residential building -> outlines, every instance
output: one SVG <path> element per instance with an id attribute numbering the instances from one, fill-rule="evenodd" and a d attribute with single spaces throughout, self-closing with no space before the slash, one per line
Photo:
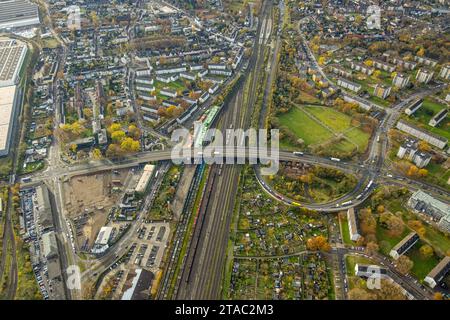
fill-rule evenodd
<path id="1" fill-rule="evenodd" d="M 351 68 L 356 71 L 363 73 L 370 76 L 371 75 L 372 75 L 375 70 L 376 69 L 367 66 L 367 65 L 359 63 L 353 62 L 351 62 Z"/>
<path id="2" fill-rule="evenodd" d="M 437 65 L 437 61 L 434 60 L 429 58 L 417 56 L 414 56 L 414 60 L 417 62 L 426 66 L 433 67 L 433 68 Z"/>
<path id="3" fill-rule="evenodd" d="M 180 78 L 189 80 L 194 81 L 196 80 L 196 75 L 192 73 L 188 72 L 183 72 L 181 73 L 180 74 Z"/>
<path id="4" fill-rule="evenodd" d="M 173 98 L 176 98 L 178 94 L 177 93 L 175 90 L 173 90 L 166 88 L 164 88 L 160 90 L 160 94 L 166 96 Z"/>
<path id="5" fill-rule="evenodd" d="M 418 233 L 412 232 L 409 234 L 398 243 L 394 246 L 390 252 L 390 256 L 394 258 L 396 260 L 402 255 L 408 251 L 419 239 Z"/>
<path id="6" fill-rule="evenodd" d="M 367 111 L 369 111 L 375 106 L 371 102 L 365 99 L 359 98 L 361 97 L 347 95 L 346 93 L 343 93 L 343 97 L 345 102 L 355 103 L 358 104 L 359 107 Z"/>
<path id="7" fill-rule="evenodd" d="M 395 57 L 390 60 L 391 61 L 398 66 L 402 67 L 409 70 L 413 70 L 416 68 L 417 64 L 411 61 L 404 60 L 400 58 Z"/>
<path id="8" fill-rule="evenodd" d="M 184 66 L 176 66 L 174 67 L 162 69 L 159 69 L 155 70 L 155 74 L 158 75 L 163 75 L 177 73 L 184 72 L 188 69 Z"/>
<path id="9" fill-rule="evenodd" d="M 405 75 L 401 73 L 397 73 L 394 78 L 392 82 L 393 86 L 394 86 L 401 89 L 405 88 L 408 85 L 410 81 L 410 76 Z"/>
<path id="10" fill-rule="evenodd" d="M 380 98 L 385 99 L 389 96 L 391 91 L 391 87 L 389 87 L 382 85 L 377 84 L 374 89 L 374 93 L 373 91 L 374 96 L 376 96 Z"/>
<path id="11" fill-rule="evenodd" d="M 446 138 L 436 135 L 422 129 L 403 120 L 399 120 L 396 125 L 396 128 L 407 133 L 411 135 L 427 142 L 432 145 L 441 149 L 444 149 L 448 142 Z"/>
<path id="12" fill-rule="evenodd" d="M 397 155 L 400 159 L 406 158 L 406 159 L 415 163 L 417 167 L 422 168 L 428 165 L 431 159 L 431 155 L 426 152 L 422 152 L 418 150 L 418 144 L 417 140 L 413 139 L 407 139 L 399 148 Z"/>
<path id="13" fill-rule="evenodd" d="M 361 236 L 358 229 L 359 229 L 358 226 L 357 217 L 354 209 L 353 207 L 347 210 L 347 218 L 350 236 L 350 239 L 353 241 L 358 241 L 361 237 Z"/>
<path id="14" fill-rule="evenodd" d="M 434 74 L 435 73 L 425 69 L 419 69 L 416 75 L 416 80 L 420 83 L 428 84 L 432 79 Z"/>
<path id="15" fill-rule="evenodd" d="M 450 230 L 448 223 L 450 220 L 450 205 L 438 200 L 424 192 L 420 190 L 418 190 L 411 196 L 407 203 L 410 208 L 414 211 L 419 213 L 423 213 L 431 217 L 433 220 L 438 221 L 438 226 L 444 231 L 449 232 Z M 442 220 L 441 226 L 439 224 Z"/>
<path id="16" fill-rule="evenodd" d="M 344 88 L 352 91 L 357 93 L 361 90 L 362 86 L 358 84 L 342 78 L 339 78 L 337 82 L 338 85 Z"/>
<path id="17" fill-rule="evenodd" d="M 436 287 L 437 284 L 447 275 L 450 270 L 450 256 L 445 256 L 430 272 L 425 278 L 424 281 L 425 282 L 432 288 Z"/>
<path id="18" fill-rule="evenodd" d="M 337 75 L 342 76 L 340 77 L 351 78 L 352 76 L 352 72 L 345 69 L 337 65 L 334 64 L 329 66 L 330 71 Z"/>
<path id="19" fill-rule="evenodd" d="M 433 127 L 435 127 L 447 117 L 448 113 L 448 110 L 449 109 L 445 108 L 441 110 L 435 115 L 430 120 L 428 124 Z"/>
<path id="20" fill-rule="evenodd" d="M 440 77 L 446 80 L 450 80 L 450 64 L 448 64 L 444 65 L 441 69 L 441 70 L 439 74 Z"/>
<path id="21" fill-rule="evenodd" d="M 423 99 L 416 99 L 406 108 L 404 112 L 409 116 L 410 116 L 416 112 L 416 111 L 422 107 L 423 103 Z"/>
<path id="22" fill-rule="evenodd" d="M 373 59 L 373 66 L 377 69 L 379 69 L 388 72 L 392 73 L 391 72 L 395 71 L 395 66 L 392 65 L 383 61 L 375 59 Z"/>
<path id="23" fill-rule="evenodd" d="M 167 84 L 168 83 L 173 82 L 179 79 L 179 75 L 177 74 L 173 74 L 171 75 L 158 75 L 156 76 L 156 80 L 160 81 Z"/>

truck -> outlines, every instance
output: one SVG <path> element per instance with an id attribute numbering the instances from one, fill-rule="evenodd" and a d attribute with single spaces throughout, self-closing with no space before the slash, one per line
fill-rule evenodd
<path id="1" fill-rule="evenodd" d="M 337 162 L 338 162 L 342 161 L 338 158 L 331 157 L 330 160 Z"/>

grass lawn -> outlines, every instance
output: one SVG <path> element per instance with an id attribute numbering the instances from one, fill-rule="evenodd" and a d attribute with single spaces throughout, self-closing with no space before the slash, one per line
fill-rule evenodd
<path id="1" fill-rule="evenodd" d="M 301 109 L 293 107 L 290 111 L 284 114 L 279 117 L 281 127 L 282 126 L 286 126 L 300 138 L 304 140 L 306 145 L 321 143 L 331 138 L 333 134 L 321 126 L 313 120 L 304 112 Z"/>
<path id="2" fill-rule="evenodd" d="M 351 117 L 333 109 L 325 107 L 317 107 L 312 106 L 305 107 L 307 111 L 314 115 L 318 120 L 327 126 L 336 133 L 342 133 L 353 142 L 343 140 L 337 144 L 333 145 L 332 149 L 343 152 L 350 152 L 354 149 L 356 144 L 360 152 L 364 152 L 367 146 L 370 136 L 358 128 L 351 125 Z M 288 112 L 280 116 L 279 115 L 280 125 L 288 128 L 297 136 L 305 141 L 306 146 L 314 145 L 323 143 L 333 138 L 333 133 L 309 117 L 304 111 L 299 108 L 293 108 Z M 284 149 L 294 149 L 285 141 L 281 141 L 281 147 Z"/>
<path id="3" fill-rule="evenodd" d="M 309 94 L 309 93 L 302 91 L 300 91 L 300 93 L 299 100 L 300 100 L 304 103 L 308 104 L 309 103 L 320 103 L 320 99 L 314 96 Z"/>
<path id="4" fill-rule="evenodd" d="M 441 104 L 437 103 L 430 99 L 425 99 L 423 104 L 421 108 L 417 111 L 412 116 L 407 119 L 411 121 L 415 124 L 433 133 L 444 137 L 450 140 L 450 123 L 448 120 L 448 116 L 436 127 L 429 126 L 428 123 L 433 116 L 441 110 L 447 107 Z"/>
<path id="5" fill-rule="evenodd" d="M 373 262 L 372 260 L 365 257 L 353 255 L 347 255 L 345 258 L 347 275 L 352 276 L 355 274 L 355 265 L 358 264 L 373 264 Z"/>
<path id="6" fill-rule="evenodd" d="M 450 251 L 450 239 L 441 232 L 437 230 L 431 226 L 425 223 L 424 222 L 424 226 L 426 230 L 425 237 L 426 240 L 428 240 L 435 250 L 440 251 L 441 254 L 445 254 Z"/>
<path id="7" fill-rule="evenodd" d="M 414 276 L 420 280 L 423 280 L 426 276 L 439 262 L 439 258 L 435 255 L 425 260 L 421 255 L 419 249 L 424 244 L 422 241 L 418 241 L 408 252 L 407 255 L 413 262 L 414 264 L 411 272 Z"/>
<path id="8" fill-rule="evenodd" d="M 307 110 L 319 119 L 323 123 L 329 127 L 336 132 L 342 132 L 351 127 L 351 118 L 345 114 L 342 113 L 330 108 L 322 107 L 308 107 Z"/>
<path id="9" fill-rule="evenodd" d="M 178 91 L 179 90 L 184 90 L 186 89 L 184 84 L 182 80 L 177 80 L 173 82 L 167 83 L 155 80 L 154 83 L 155 88 L 158 92 L 162 89 L 164 88 L 168 88 L 172 90 Z"/>
<path id="10" fill-rule="evenodd" d="M 354 245 L 353 241 L 350 238 L 350 236 L 348 222 L 347 218 L 343 218 L 345 219 L 340 219 L 340 221 L 342 228 L 342 238 L 345 244 L 352 245 Z"/>
<path id="11" fill-rule="evenodd" d="M 368 133 L 364 132 L 358 128 L 354 127 L 354 128 L 344 134 L 348 137 L 348 138 L 356 144 L 358 145 L 359 151 L 364 152 L 364 151 L 367 147 L 370 136 Z"/>
<path id="12" fill-rule="evenodd" d="M 50 48 L 50 49 L 54 49 L 58 47 L 59 45 L 58 41 L 54 38 L 53 37 L 49 37 L 44 39 L 43 38 L 42 44 L 43 42 L 43 47 Z"/>
<path id="13" fill-rule="evenodd" d="M 427 179 L 429 182 L 441 185 L 441 186 L 449 188 L 448 184 L 447 183 L 450 177 L 450 169 L 444 169 L 443 166 L 432 162 L 431 162 L 427 165 L 426 169 L 428 170 L 428 174 Z"/>
<path id="14" fill-rule="evenodd" d="M 408 228 L 405 227 L 403 234 L 398 237 L 392 237 L 385 228 L 382 227 L 378 224 L 377 223 L 376 236 L 380 245 L 380 251 L 385 255 L 389 255 L 390 250 L 400 241 L 407 235 L 411 232 Z"/>

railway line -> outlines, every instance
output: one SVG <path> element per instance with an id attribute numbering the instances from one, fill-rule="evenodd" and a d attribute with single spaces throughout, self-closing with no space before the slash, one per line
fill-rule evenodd
<path id="1" fill-rule="evenodd" d="M 215 197 L 205 199 L 204 221 L 199 226 L 199 238 L 189 252 L 192 262 L 186 265 L 183 271 L 183 276 L 176 299 L 219 299 L 221 295 L 222 276 L 224 271 L 225 253 L 228 242 L 229 232 L 241 167 L 239 164 L 232 166 L 224 166 L 221 170 L 221 175 L 210 175 L 208 183 L 212 184 L 211 192 Z M 246 80 L 250 81 L 248 93 L 248 99 L 244 104 L 245 81 L 233 99 L 227 106 L 222 119 L 218 126 L 219 130 L 236 127 L 241 128 L 247 128 L 254 110 L 257 98 L 259 80 L 262 75 L 262 67 L 265 56 L 266 42 L 269 37 L 267 32 L 271 32 L 271 27 L 267 28 L 267 23 L 271 23 L 272 2 L 266 0 L 263 4 L 261 18 L 259 25 L 253 53 L 247 69 L 252 71 L 246 76 Z M 217 165 L 213 165 L 211 170 L 217 170 Z"/>

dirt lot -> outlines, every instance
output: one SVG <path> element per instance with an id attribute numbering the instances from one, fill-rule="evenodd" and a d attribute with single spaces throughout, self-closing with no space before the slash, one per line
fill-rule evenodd
<path id="1" fill-rule="evenodd" d="M 96 238 L 98 231 L 105 224 L 110 209 L 119 201 L 123 191 L 128 182 L 128 170 L 124 169 L 116 172 L 107 171 L 95 174 L 78 176 L 73 177 L 69 181 L 64 183 L 65 201 L 65 206 L 68 212 L 68 216 L 72 221 L 76 230 L 76 237 L 78 246 L 82 251 L 91 248 Z"/>

